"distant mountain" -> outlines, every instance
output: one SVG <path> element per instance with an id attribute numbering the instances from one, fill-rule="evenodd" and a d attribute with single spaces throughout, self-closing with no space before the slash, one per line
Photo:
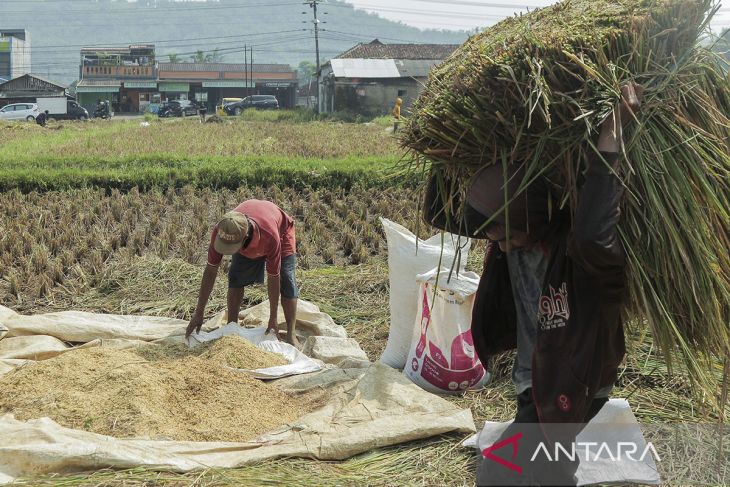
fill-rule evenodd
<path id="1" fill-rule="evenodd" d="M 126 45 L 137 43 L 152 43 L 156 45 L 159 61 L 167 61 L 170 53 L 187 62 L 199 49 L 208 54 L 217 49 L 224 62 L 244 62 L 243 45 L 253 46 L 255 63 L 286 63 L 296 67 L 300 61 L 315 61 L 312 8 L 302 2 L 294 0 L 223 0 L 193 1 L 139 0 L 133 3 L 121 0 L 0 0 L 0 29 L 26 28 L 31 34 L 33 74 L 69 84 L 78 77 L 81 46 Z M 469 35 L 465 32 L 433 30 L 424 31 L 366 13 L 340 1 L 319 4 L 321 63 L 360 42 L 368 42 L 376 38 L 385 43 L 462 43 Z"/>

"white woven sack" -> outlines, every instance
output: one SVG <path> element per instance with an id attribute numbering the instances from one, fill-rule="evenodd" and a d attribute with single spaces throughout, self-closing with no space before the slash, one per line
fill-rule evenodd
<path id="1" fill-rule="evenodd" d="M 389 220 L 380 218 L 387 238 L 390 293 L 390 329 L 387 345 L 380 359 L 382 363 L 397 369 L 404 368 L 414 334 L 414 325 L 418 308 L 418 289 L 417 276 L 440 266 L 448 270 L 457 265 L 460 273 L 465 268 L 471 243 L 469 239 L 448 233 L 438 234 L 425 241 L 421 240 L 406 228 Z M 458 249 L 461 249 L 459 258 L 456 259 Z"/>
<path id="2" fill-rule="evenodd" d="M 415 324 L 416 330 L 404 372 L 413 382 L 429 392 L 444 394 L 460 394 L 467 390 L 480 389 L 490 381 L 490 375 L 477 356 L 471 333 L 472 311 L 480 277 L 471 271 L 452 275 L 445 270 L 434 269 L 430 272 L 419 276 L 419 309 Z"/>

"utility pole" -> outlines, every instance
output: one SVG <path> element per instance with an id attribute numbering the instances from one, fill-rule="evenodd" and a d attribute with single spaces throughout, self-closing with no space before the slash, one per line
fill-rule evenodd
<path id="1" fill-rule="evenodd" d="M 319 22 L 317 12 L 317 7 L 319 0 L 312 0 L 307 3 L 313 10 L 313 19 L 315 39 L 316 59 L 316 73 L 317 85 L 316 89 L 317 111 L 319 114 L 320 110 L 320 63 L 319 40 Z"/>
<path id="2" fill-rule="evenodd" d="M 254 94 L 256 94 L 256 86 L 254 78 L 253 61 L 254 63 L 253 56 L 253 46 L 251 46 L 250 53 L 250 68 L 249 70 L 251 79 L 251 83 L 253 86 L 254 90 Z"/>
<path id="3" fill-rule="evenodd" d="M 249 80 L 248 69 L 248 49 L 247 45 L 244 45 L 244 49 L 245 79 L 245 95 L 248 95 L 249 93 L 248 78 Z"/>

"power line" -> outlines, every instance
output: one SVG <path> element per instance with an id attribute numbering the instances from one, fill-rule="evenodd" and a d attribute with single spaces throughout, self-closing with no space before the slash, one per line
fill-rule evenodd
<path id="1" fill-rule="evenodd" d="M 424 11 L 413 9 L 381 7 L 374 7 L 362 5 L 357 7 L 360 9 L 369 11 L 391 13 L 404 13 L 412 15 L 417 15 L 427 17 L 444 17 L 466 19 L 473 19 L 476 17 L 482 17 L 500 19 L 506 18 L 506 16 L 482 14 L 477 14 L 457 13 L 445 11 Z M 329 6 L 344 7 L 341 5 L 333 4 Z"/>
<path id="2" fill-rule="evenodd" d="M 317 91 L 316 96 L 317 108 L 317 112 L 320 112 L 321 108 L 320 103 L 319 87 L 320 83 L 320 59 L 319 36 L 319 21 L 317 13 L 318 0 L 312 0 L 303 4 L 309 6 L 313 12 L 313 19 L 315 43 L 316 63 L 316 67 Z"/>
<path id="3" fill-rule="evenodd" d="M 425 3 L 429 3 L 449 5 L 454 5 L 471 6 L 487 8 L 504 8 L 521 10 L 522 9 L 534 9 L 543 8 L 550 5 L 540 5 L 518 4 L 510 4 L 486 2 L 482 2 L 462 0 L 410 0 Z"/>
<path id="4" fill-rule="evenodd" d="M 245 51 L 240 46 L 235 47 L 216 49 L 197 49 L 193 51 L 173 53 L 180 56 L 187 55 L 196 55 L 199 51 L 205 53 L 212 53 L 217 52 L 224 55 L 243 52 Z M 267 52 L 260 48 L 264 47 L 282 44 L 294 41 L 310 39 L 310 35 L 302 35 L 289 38 L 255 44 L 249 46 L 260 52 Z M 42 64 L 44 66 L 69 66 L 69 63 L 59 62 L 50 62 Z M 41 64 L 38 63 L 32 63 L 33 67 Z M 158 59 L 158 62 L 165 62 Z M 162 54 L 163 58 L 167 54 Z"/>
<path id="5" fill-rule="evenodd" d="M 194 38 L 168 40 L 148 41 L 141 41 L 125 42 L 124 45 L 153 44 L 157 47 L 165 48 L 176 47 L 184 47 L 193 45 L 189 41 L 200 41 L 214 39 L 240 39 L 244 37 L 278 35 L 286 33 L 301 32 L 307 29 L 294 29 L 251 34 Z M 98 44 L 94 45 L 84 44 L 48 46 L 43 46 L 46 48 L 40 48 L 32 47 L 32 52 L 52 53 L 57 52 L 64 52 L 75 47 L 77 52 L 80 48 L 98 48 L 100 49 L 114 47 L 119 47 L 107 43 L 103 44 Z M 179 42 L 182 41 L 187 41 L 183 44 L 172 45 L 164 46 L 160 46 L 160 44 L 171 42 Z M 222 41 L 208 44 L 228 44 L 238 41 Z"/>
<path id="6" fill-rule="evenodd" d="M 124 8 L 107 8 L 102 11 L 95 11 L 87 9 L 80 9 L 76 10 L 68 9 L 61 10 L 62 13 L 83 13 L 88 15 L 105 14 L 138 14 L 142 11 L 142 13 L 180 11 L 218 10 L 227 9 L 235 9 L 257 7 L 284 6 L 291 6 L 300 5 L 299 3 L 291 2 L 285 3 L 263 3 L 257 4 L 235 5 L 201 6 L 196 6 L 182 5 L 174 7 L 156 7 L 152 8 L 135 6 L 129 2 Z M 27 11 L 3 11 L 3 14 L 30 14 L 37 15 L 41 14 L 50 15 L 57 15 L 59 12 L 49 11 L 45 12 Z"/>

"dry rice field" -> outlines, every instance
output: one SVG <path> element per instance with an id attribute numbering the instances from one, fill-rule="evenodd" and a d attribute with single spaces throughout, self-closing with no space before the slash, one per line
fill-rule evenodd
<path id="1" fill-rule="evenodd" d="M 296 219 L 300 265 L 298 272 L 302 297 L 319 305 L 360 342 L 372 361 L 378 358 L 385 346 L 389 326 L 387 248 L 378 218 L 385 217 L 413 228 L 417 227 L 419 191 L 397 181 L 375 187 L 368 185 L 291 186 L 270 184 L 223 189 L 190 185 L 121 190 L 99 184 L 62 191 L 0 191 L 0 303 L 25 314 L 74 309 L 98 312 L 131 313 L 188 318 L 193 311 L 212 225 L 226 211 L 247 198 L 272 199 Z M 138 469 L 123 471 L 106 470 L 71 476 L 58 475 L 20 480 L 17 485 L 112 486 L 138 486 L 331 485 L 473 485 L 477 457 L 459 446 L 464 437 L 446 435 L 433 439 L 376 450 L 343 462 L 314 462 L 298 459 L 285 459 L 233 470 L 211 470 L 183 475 Z M 649 338 L 636 326 L 628 358 L 622 368 L 616 396 L 627 398 L 640 422 L 718 421 L 718 415 L 688 398 L 688 383 L 682 375 L 669 376 Z M 503 355 L 490 364 L 495 380 L 486 390 L 448 399 L 472 410 L 478 427 L 486 420 L 507 420 L 515 413 L 510 378 L 511 356 Z M 350 136 L 369 138 L 348 148 L 352 166 L 363 153 L 398 160 L 399 156 L 391 140 L 384 147 L 375 129 L 341 128 Z M 207 311 L 212 314 L 226 306 L 222 275 Z M 33 137 L 0 135 L 0 161 L 12 159 L 12 152 L 3 153 L 2 144 L 21 144 Z M 246 289 L 246 304 L 253 305 L 265 299 L 265 287 Z M 478 244 L 470 256 L 469 267 L 479 272 L 484 247 Z M 281 131 L 297 130 L 320 136 L 321 124 L 281 127 Z M 326 173 L 329 154 L 321 153 L 320 170 Z M 418 233 L 425 237 L 431 231 L 421 225 Z M 0 179 L 6 165 L 0 162 Z M 370 147 L 360 153 L 362 143 Z"/>

